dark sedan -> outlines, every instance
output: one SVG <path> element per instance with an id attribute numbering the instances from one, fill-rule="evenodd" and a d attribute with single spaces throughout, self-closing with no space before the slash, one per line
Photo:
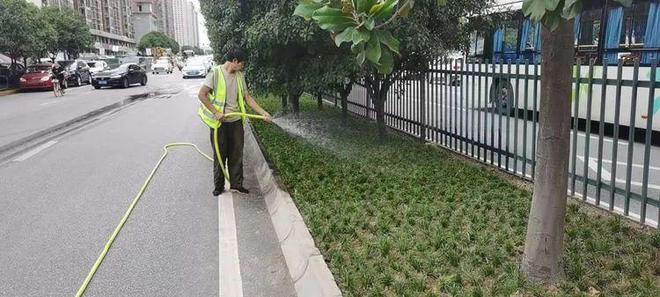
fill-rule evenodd
<path id="1" fill-rule="evenodd" d="M 97 73 L 93 76 L 92 85 L 97 89 L 106 86 L 118 86 L 123 88 L 127 88 L 133 84 L 140 83 L 143 87 L 147 82 L 147 76 L 145 70 L 136 64 L 134 63 L 125 63 L 114 69 Z"/>
<path id="2" fill-rule="evenodd" d="M 66 61 L 58 61 L 57 63 L 64 67 L 67 72 L 67 81 L 69 85 L 80 86 L 84 83 L 90 84 L 92 80 L 92 76 L 89 67 L 84 60 L 70 60 Z"/>

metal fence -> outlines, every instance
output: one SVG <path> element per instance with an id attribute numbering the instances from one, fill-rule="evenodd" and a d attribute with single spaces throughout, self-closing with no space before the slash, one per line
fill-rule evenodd
<path id="1" fill-rule="evenodd" d="M 485 61 L 472 61 L 465 63 L 461 60 L 441 59 L 432 64 L 426 72 L 406 73 L 389 90 L 385 104 L 385 121 L 387 126 L 429 142 L 437 144 L 532 181 L 536 170 L 535 158 L 537 146 L 540 88 L 540 65 L 524 61 L 492 63 Z M 621 60 L 617 66 L 595 66 L 593 60 L 584 65 L 578 60 L 574 68 L 571 131 L 571 148 L 569 164 L 569 195 L 607 210 L 657 228 L 660 196 L 660 98 L 660 85 L 656 67 L 640 67 L 637 60 L 633 66 L 624 66 Z M 375 120 L 375 109 L 363 85 L 357 84 L 349 95 L 349 112 Z"/>

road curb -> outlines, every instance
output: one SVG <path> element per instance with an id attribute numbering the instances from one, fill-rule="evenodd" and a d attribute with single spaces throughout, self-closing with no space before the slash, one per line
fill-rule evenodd
<path id="1" fill-rule="evenodd" d="M 253 160 L 257 166 L 255 170 L 260 190 L 265 200 L 270 217 L 277 236 L 291 277 L 298 297 L 331 297 L 342 296 L 333 276 L 320 252 L 316 246 L 312 237 L 302 217 L 290 195 L 279 187 L 254 134 L 251 125 L 246 131 L 245 140 L 246 144 L 244 153 L 247 159 Z"/>
<path id="2" fill-rule="evenodd" d="M 9 89 L 7 90 L 0 90 L 0 97 L 13 94 L 18 92 L 20 90 L 18 89 Z"/>

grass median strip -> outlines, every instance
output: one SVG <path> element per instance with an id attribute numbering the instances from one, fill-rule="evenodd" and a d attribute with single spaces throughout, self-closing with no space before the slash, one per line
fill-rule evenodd
<path id="1" fill-rule="evenodd" d="M 418 143 L 406 137 L 391 135 L 382 143 L 378 141 L 375 124 L 351 118 L 345 128 L 342 124 L 339 110 L 328 108 L 319 111 L 312 100 L 301 100 L 301 114 L 280 116 L 275 122 L 284 129 L 259 123 L 254 124 L 257 133 L 281 179 L 291 194 L 345 296 L 597 296 L 660 296 L 660 231 L 641 231 L 631 227 L 618 217 L 589 214 L 577 205 L 569 205 L 563 258 L 564 280 L 557 288 L 543 288 L 526 282 L 517 270 L 522 253 L 531 198 L 531 193 L 515 187 L 494 173 L 454 157 L 450 154 Z M 263 99 L 263 106 L 274 112 L 278 110 L 279 101 L 272 98 Z"/>

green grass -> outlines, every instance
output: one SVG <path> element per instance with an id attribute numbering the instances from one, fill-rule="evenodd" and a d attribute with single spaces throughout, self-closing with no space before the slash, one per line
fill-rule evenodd
<path id="1" fill-rule="evenodd" d="M 590 287 L 600 291 L 602 296 L 660 296 L 660 232 L 643 232 L 631 227 L 616 216 L 600 217 L 582 210 L 587 206 L 570 205 L 568 210 L 563 264 L 564 280 L 556 289 L 550 290 L 526 282 L 517 270 L 523 249 L 531 193 L 515 187 L 491 171 L 458 159 L 446 152 L 417 143 L 409 138 L 391 135 L 382 144 L 378 141 L 375 126 L 371 123 L 351 118 L 347 127 L 342 127 L 339 111 L 329 108 L 319 112 L 312 100 L 302 100 L 302 113 L 299 117 L 285 116 L 282 120 L 292 120 L 317 136 L 308 139 L 291 135 L 274 126 L 256 123 L 255 128 L 281 179 L 292 195 L 344 296 L 589 296 Z M 260 102 L 272 112 L 278 111 L 279 101 L 269 97 Z"/>

